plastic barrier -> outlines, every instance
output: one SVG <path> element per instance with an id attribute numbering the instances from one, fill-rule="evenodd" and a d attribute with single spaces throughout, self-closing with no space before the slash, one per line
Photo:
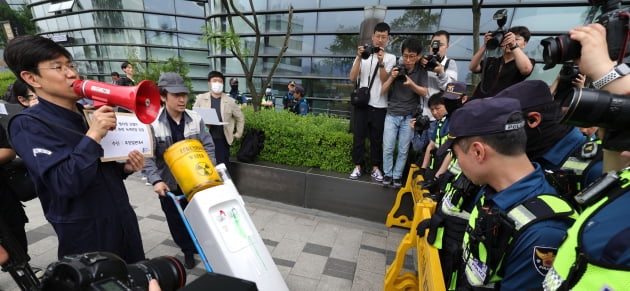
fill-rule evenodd
<path id="1" fill-rule="evenodd" d="M 387 216 L 385 224 L 388 227 L 397 226 L 406 228 L 410 228 L 412 223 L 413 217 L 408 217 L 403 214 L 395 216 L 399 210 L 402 200 L 405 195 L 411 195 L 414 203 L 418 203 L 424 199 L 424 194 L 428 194 L 428 190 L 422 189 L 418 183 L 424 180 L 422 175 L 416 175 L 414 178 L 414 173 L 420 168 L 415 164 L 411 164 L 406 184 L 399 190 L 394 204 Z"/>
<path id="2" fill-rule="evenodd" d="M 414 206 L 414 218 L 412 221 L 410 231 L 403 238 L 397 249 L 395 259 L 386 271 L 384 283 L 384 291 L 403 290 L 433 290 L 437 291 L 445 290 L 445 286 L 444 282 L 437 248 L 429 244 L 426 239 L 426 234 L 422 239 L 417 236 L 416 228 L 419 223 L 426 218 L 430 218 L 435 209 L 437 203 L 428 198 L 423 199 Z M 417 276 L 411 272 L 401 273 L 404 262 L 405 255 L 411 247 L 417 247 Z"/>

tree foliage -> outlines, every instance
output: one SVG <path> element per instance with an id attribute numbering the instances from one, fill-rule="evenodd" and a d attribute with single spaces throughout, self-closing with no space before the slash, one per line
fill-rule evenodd
<path id="1" fill-rule="evenodd" d="M 14 10 L 9 7 L 9 5 L 0 5 L 0 22 L 9 21 L 14 29 L 14 35 L 17 29 L 17 35 L 32 35 L 36 33 L 36 29 L 34 24 L 31 20 L 32 16 L 31 11 L 24 5 L 17 10 Z M 5 47 L 7 43 L 7 39 L 5 34 L 3 31 L 0 35 L 0 46 Z"/>
<path id="2" fill-rule="evenodd" d="M 244 14 L 234 2 L 234 0 L 221 0 L 221 5 L 226 11 L 227 27 L 223 28 L 214 28 L 210 26 L 205 26 L 204 41 L 209 41 L 219 50 L 224 49 L 228 50 L 239 62 L 243 71 L 248 89 L 251 95 L 255 111 L 259 111 L 261 107 L 262 96 L 265 89 L 259 90 L 253 80 L 254 73 L 258 64 L 262 38 L 260 26 L 256 12 L 253 4 L 253 0 L 249 0 L 249 8 L 251 12 L 251 17 Z M 293 14 L 293 8 L 290 4 L 288 11 L 288 15 L 287 26 L 283 44 L 275 61 L 272 67 L 267 74 L 261 88 L 266 88 L 271 82 L 272 77 L 277 69 L 280 62 L 284 54 L 288 48 L 288 43 L 291 32 L 291 26 Z M 234 22 L 235 17 L 240 18 L 252 31 L 254 35 L 254 44 L 252 48 L 247 48 L 239 35 L 235 33 Z"/>
<path id="3" fill-rule="evenodd" d="M 147 64 L 143 63 L 139 60 L 132 60 L 131 62 L 135 69 L 134 79 L 139 80 L 151 80 L 157 84 L 161 74 L 167 72 L 174 72 L 179 74 L 184 78 L 184 82 L 190 93 L 188 97 L 187 107 L 191 109 L 195 97 L 192 93 L 192 82 L 188 75 L 189 71 L 189 67 L 188 63 L 184 62 L 182 55 L 177 57 L 170 57 L 165 63 L 164 61 L 150 60 Z"/>

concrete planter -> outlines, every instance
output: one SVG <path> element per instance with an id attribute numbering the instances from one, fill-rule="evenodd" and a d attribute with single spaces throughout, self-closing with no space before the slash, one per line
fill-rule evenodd
<path id="1" fill-rule="evenodd" d="M 394 203 L 396 196 L 397 190 L 389 187 L 383 187 L 380 183 L 370 182 L 369 175 L 365 175 L 359 180 L 351 180 L 345 175 L 339 173 L 323 171 L 312 168 L 294 167 L 264 162 L 251 163 L 232 162 L 229 171 L 235 183 L 241 194 L 303 207 L 316 209 L 353 217 L 384 223 L 387 215 Z M 406 209 L 401 210 L 406 213 L 412 213 L 411 201 Z"/>

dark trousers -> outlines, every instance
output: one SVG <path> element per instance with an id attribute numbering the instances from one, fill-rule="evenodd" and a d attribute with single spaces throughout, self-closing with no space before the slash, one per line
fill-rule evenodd
<path id="1" fill-rule="evenodd" d="M 172 198 L 165 196 L 159 196 L 160 202 L 162 209 L 165 214 L 170 233 L 174 241 L 180 248 L 184 254 L 192 254 L 196 252 L 196 249 L 192 240 L 176 207 Z M 181 208 L 184 210 L 188 203 L 186 199 L 180 200 Z M 176 195 L 182 195 L 181 189 L 173 192 Z"/>
<path id="2" fill-rule="evenodd" d="M 227 168 L 229 166 L 230 148 L 229 144 L 228 144 L 226 139 L 222 138 L 214 138 L 213 136 L 213 140 L 215 147 L 215 151 L 216 165 L 223 163 L 224 163 Z"/>
<path id="3" fill-rule="evenodd" d="M 353 122 L 353 137 L 352 160 L 355 165 L 364 165 L 365 149 L 365 139 L 369 137 L 370 149 L 370 161 L 372 166 L 380 166 L 382 164 L 383 154 L 382 144 L 385 118 L 386 114 L 386 108 L 376 108 L 369 106 L 366 108 L 358 108 L 354 107 Z"/>

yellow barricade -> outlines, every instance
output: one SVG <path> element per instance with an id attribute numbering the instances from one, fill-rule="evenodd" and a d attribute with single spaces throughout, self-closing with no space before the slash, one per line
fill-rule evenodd
<path id="1" fill-rule="evenodd" d="M 407 215 L 401 214 L 399 216 L 395 216 L 399 210 L 402 200 L 405 195 L 411 195 L 414 202 L 414 204 L 424 199 L 424 194 L 428 193 L 428 191 L 421 188 L 421 186 L 417 183 L 423 181 L 423 175 L 417 175 L 414 179 L 413 174 L 420 168 L 415 164 L 411 164 L 407 180 L 404 186 L 399 190 L 394 204 L 386 218 L 386 226 L 388 227 L 397 226 L 406 228 L 410 228 L 412 223 L 413 217 L 407 217 Z"/>
<path id="2" fill-rule="evenodd" d="M 428 198 L 424 198 L 414 206 L 414 218 L 412 221 L 410 231 L 403 238 L 397 249 L 396 255 L 394 260 L 387 270 L 385 275 L 384 286 L 385 291 L 403 290 L 407 291 L 416 290 L 431 290 L 440 291 L 445 290 L 445 286 L 438 254 L 438 250 L 427 242 L 426 235 L 422 238 L 418 238 L 416 230 L 417 225 L 423 220 L 431 217 L 431 214 L 435 212 L 436 203 Z M 418 276 L 411 272 L 400 274 L 404 261 L 405 255 L 411 247 L 417 247 L 417 272 Z"/>

